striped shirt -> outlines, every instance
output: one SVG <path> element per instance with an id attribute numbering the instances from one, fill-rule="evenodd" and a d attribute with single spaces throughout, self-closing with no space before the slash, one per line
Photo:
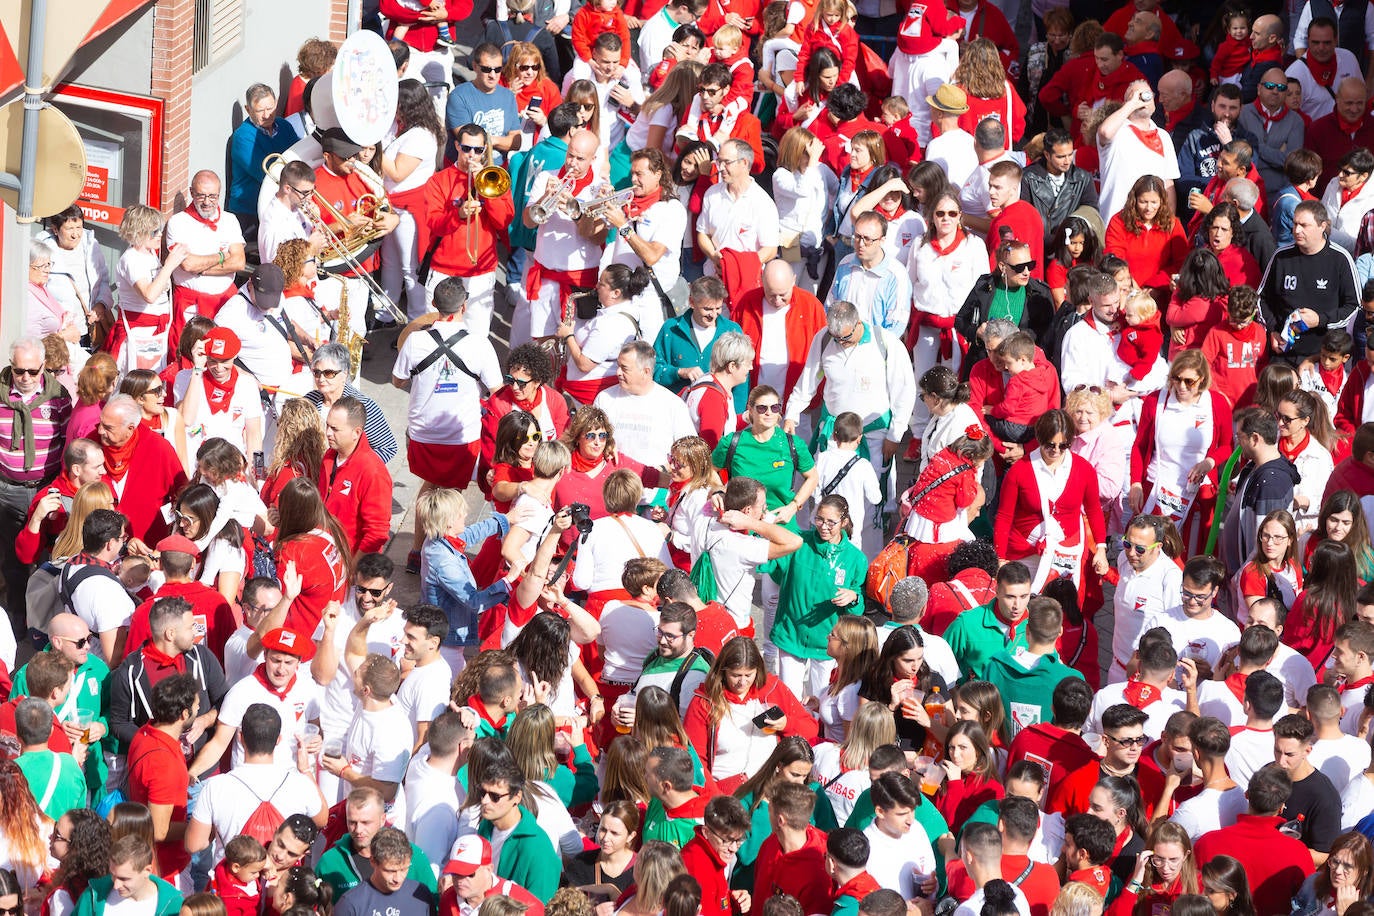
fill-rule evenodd
<path id="1" fill-rule="evenodd" d="M 25 443 L 22 436 L 16 436 L 19 425 L 11 403 L 20 399 L 20 393 L 11 386 L 6 399 L 0 402 L 0 476 L 13 483 L 35 484 L 52 479 L 61 471 L 61 460 L 65 445 L 65 432 L 72 410 L 71 398 L 64 391 L 60 391 L 32 411 L 32 433 L 34 458 L 31 467 L 25 468 Z M 42 388 L 26 401 L 31 405 L 42 397 Z M 61 388 L 56 382 L 45 376 L 45 388 L 50 384 Z"/>
<path id="2" fill-rule="evenodd" d="M 363 404 L 365 412 L 364 431 L 368 442 L 384 463 L 388 463 L 398 454 L 399 446 L 380 406 L 373 400 L 350 383 L 345 383 L 342 397 L 353 397 Z M 327 420 L 327 412 L 322 395 L 317 389 L 305 393 L 305 398 L 316 406 L 322 418 Z"/>

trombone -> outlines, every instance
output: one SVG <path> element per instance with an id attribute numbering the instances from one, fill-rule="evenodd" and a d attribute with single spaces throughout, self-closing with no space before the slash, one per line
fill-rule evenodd
<path id="1" fill-rule="evenodd" d="M 469 173 L 468 203 L 476 202 L 480 199 L 492 199 L 497 198 L 508 192 L 511 186 L 511 177 L 505 169 L 499 166 L 488 165 Z M 465 245 L 469 260 L 475 263 L 478 258 L 472 231 L 476 213 L 467 218 Z"/>
<path id="2" fill-rule="evenodd" d="M 391 317 L 403 324 L 409 319 L 389 297 L 373 276 L 361 266 L 360 254 L 381 236 L 373 226 L 354 232 L 348 227 L 339 235 L 320 216 L 321 209 L 329 214 L 338 226 L 349 227 L 348 221 L 316 188 L 311 195 L 312 206 L 303 206 L 301 210 L 325 240 L 325 249 L 352 272 L 352 277 L 339 277 L 343 281 L 354 278 L 361 280 L 368 289 L 372 302 L 379 302 Z M 390 211 L 390 206 L 382 196 L 368 194 L 359 199 L 359 210 L 373 219 Z M 268 178 L 279 183 L 281 170 L 286 160 L 280 153 L 274 153 L 263 159 L 263 169 Z M 375 174 L 369 168 L 363 177 L 371 185 L 366 173 Z"/>

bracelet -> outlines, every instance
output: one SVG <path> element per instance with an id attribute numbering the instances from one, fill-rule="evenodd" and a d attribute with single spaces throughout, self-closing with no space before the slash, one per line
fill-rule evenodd
<path id="1" fill-rule="evenodd" d="M 218 255 L 218 267 L 223 267 L 225 263 L 226 259 L 225 254 L 223 250 L 221 250 Z"/>
<path id="2" fill-rule="evenodd" d="M 603 695 L 596 694 L 589 697 L 589 701 L 604 701 Z"/>

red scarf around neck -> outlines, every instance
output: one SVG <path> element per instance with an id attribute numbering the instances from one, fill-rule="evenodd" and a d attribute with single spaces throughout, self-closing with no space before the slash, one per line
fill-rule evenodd
<path id="1" fill-rule="evenodd" d="M 1363 182 L 1354 188 L 1349 189 L 1343 188 L 1340 189 L 1340 206 L 1344 206 L 1356 197 L 1363 189 L 1365 183 Z"/>
<path id="2" fill-rule="evenodd" d="M 851 192 L 858 190 L 873 170 L 872 165 L 869 168 L 862 171 L 852 169 L 849 176 Z"/>
<path id="3" fill-rule="evenodd" d="M 1281 436 L 1278 441 L 1279 448 L 1282 455 L 1292 463 L 1307 445 L 1310 439 L 1310 432 L 1305 431 L 1302 440 L 1295 446 L 1289 446 L 1287 439 Z"/>
<path id="4" fill-rule="evenodd" d="M 1143 145 L 1157 155 L 1163 155 L 1164 149 L 1162 141 L 1157 128 L 1152 128 L 1148 130 L 1143 130 L 1132 123 L 1127 126 L 1129 126 Z"/>
<path id="5" fill-rule="evenodd" d="M 142 647 L 142 654 L 145 661 L 162 668 L 171 667 L 181 673 L 185 673 L 185 659 L 183 654 L 169 655 L 157 648 L 150 638 Z"/>
<path id="6" fill-rule="evenodd" d="M 875 208 L 890 222 L 898 218 L 907 212 L 900 201 L 892 211 L 885 210 L 881 204 Z"/>
<path id="7" fill-rule="evenodd" d="M 543 402 L 543 386 L 541 385 L 536 388 L 534 397 L 528 400 L 522 400 L 516 392 L 521 389 L 512 387 L 512 402 L 523 411 L 527 413 L 532 413 Z"/>
<path id="8" fill-rule="evenodd" d="M 460 553 L 466 553 L 467 545 L 465 541 L 459 537 L 446 535 L 444 539 Z"/>
<path id="9" fill-rule="evenodd" d="M 1288 111 L 1287 107 L 1282 105 L 1277 115 L 1270 116 L 1267 110 L 1257 98 L 1254 103 L 1254 107 L 1262 122 L 1263 128 L 1266 134 L 1275 125 L 1282 121 L 1285 117 Z"/>
<path id="10" fill-rule="evenodd" d="M 275 688 L 267 678 L 265 671 L 265 664 L 260 664 L 254 669 L 253 676 L 267 692 L 271 694 L 281 701 L 285 701 L 287 696 L 296 684 L 296 674 L 291 679 L 282 689 Z"/>
<path id="11" fill-rule="evenodd" d="M 571 191 L 572 196 L 576 196 L 584 191 L 591 183 L 593 179 L 592 169 L 589 166 L 583 176 L 573 180 Z M 568 178 L 566 164 L 558 173 L 561 180 Z"/>
<path id="12" fill-rule="evenodd" d="M 1329 393 L 1334 397 L 1339 397 L 1344 385 L 1345 377 L 1345 371 L 1344 366 L 1337 368 L 1334 372 L 1328 373 L 1325 369 L 1321 368 L 1319 363 L 1318 368 L 1319 377 Z"/>
<path id="13" fill-rule="evenodd" d="M 193 204 L 183 211 L 190 215 L 195 221 L 199 222 L 208 227 L 213 231 L 217 231 L 218 227 L 219 217 L 217 217 L 213 220 L 204 217 Z"/>
<path id="14" fill-rule="evenodd" d="M 223 413 L 228 411 L 238 379 L 238 367 L 231 367 L 228 379 L 222 383 L 218 382 L 213 378 L 208 370 L 202 373 L 202 377 L 207 403 L 212 414 Z"/>
<path id="15" fill-rule="evenodd" d="M 574 448 L 571 454 L 571 470 L 580 473 L 589 473 L 595 470 L 601 466 L 605 460 L 604 453 L 602 458 L 596 459 L 589 459 L 582 455 L 578 449 Z"/>
<path id="16" fill-rule="evenodd" d="M 1330 89 L 1333 84 L 1337 68 L 1337 61 L 1335 57 L 1324 65 L 1313 60 L 1310 55 L 1305 59 L 1314 81 L 1324 88 Z"/>
<path id="17" fill-rule="evenodd" d="M 1245 684 L 1249 674 L 1239 672 L 1234 672 L 1225 679 L 1225 685 L 1235 697 L 1238 702 L 1244 704 Z"/>
<path id="18" fill-rule="evenodd" d="M 1127 703 L 1136 708 L 1143 710 L 1148 706 L 1161 698 L 1162 692 L 1159 688 L 1139 680 L 1133 680 L 1128 683 L 1124 690 L 1124 698 Z"/>
<path id="19" fill-rule="evenodd" d="M 140 427 L 135 427 L 132 435 L 122 446 L 116 447 L 106 445 L 102 446 L 105 462 L 106 470 L 110 477 L 116 481 L 121 481 L 128 472 L 132 456 L 138 443 L 140 434 Z"/>
<path id="20" fill-rule="evenodd" d="M 662 193 L 661 188 L 641 197 L 632 197 L 627 206 L 628 216 L 632 221 L 642 216 L 645 211 L 660 201 Z"/>
<path id="21" fill-rule="evenodd" d="M 939 256 L 943 257 L 948 255 L 957 249 L 963 242 L 965 238 L 965 232 L 961 229 L 957 229 L 952 240 L 948 246 L 943 246 L 937 237 L 932 237 L 930 244 L 932 248 Z"/>

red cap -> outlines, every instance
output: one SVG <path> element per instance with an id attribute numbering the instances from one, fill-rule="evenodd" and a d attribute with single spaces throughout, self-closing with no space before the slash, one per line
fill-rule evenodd
<path id="1" fill-rule="evenodd" d="M 172 534 L 165 537 L 156 543 L 155 548 L 159 553 L 166 552 L 177 552 L 186 554 L 194 558 L 200 556 L 200 551 L 193 541 L 180 534 Z"/>
<path id="2" fill-rule="evenodd" d="M 271 631 L 263 637 L 261 641 L 264 649 L 277 651 L 296 656 L 303 661 L 309 661 L 314 657 L 316 648 L 313 642 L 308 638 L 295 630 L 284 628 L 278 628 Z"/>
<path id="3" fill-rule="evenodd" d="M 480 867 L 492 865 L 492 850 L 487 840 L 475 834 L 468 834 L 458 839 L 453 848 L 451 858 L 443 869 L 443 873 L 467 877 L 474 875 Z"/>
<path id="4" fill-rule="evenodd" d="M 241 341 L 234 331 L 226 327 L 215 327 L 208 332 L 204 338 L 206 345 L 205 352 L 209 358 L 217 360 L 231 360 L 238 356 L 241 350 Z"/>

